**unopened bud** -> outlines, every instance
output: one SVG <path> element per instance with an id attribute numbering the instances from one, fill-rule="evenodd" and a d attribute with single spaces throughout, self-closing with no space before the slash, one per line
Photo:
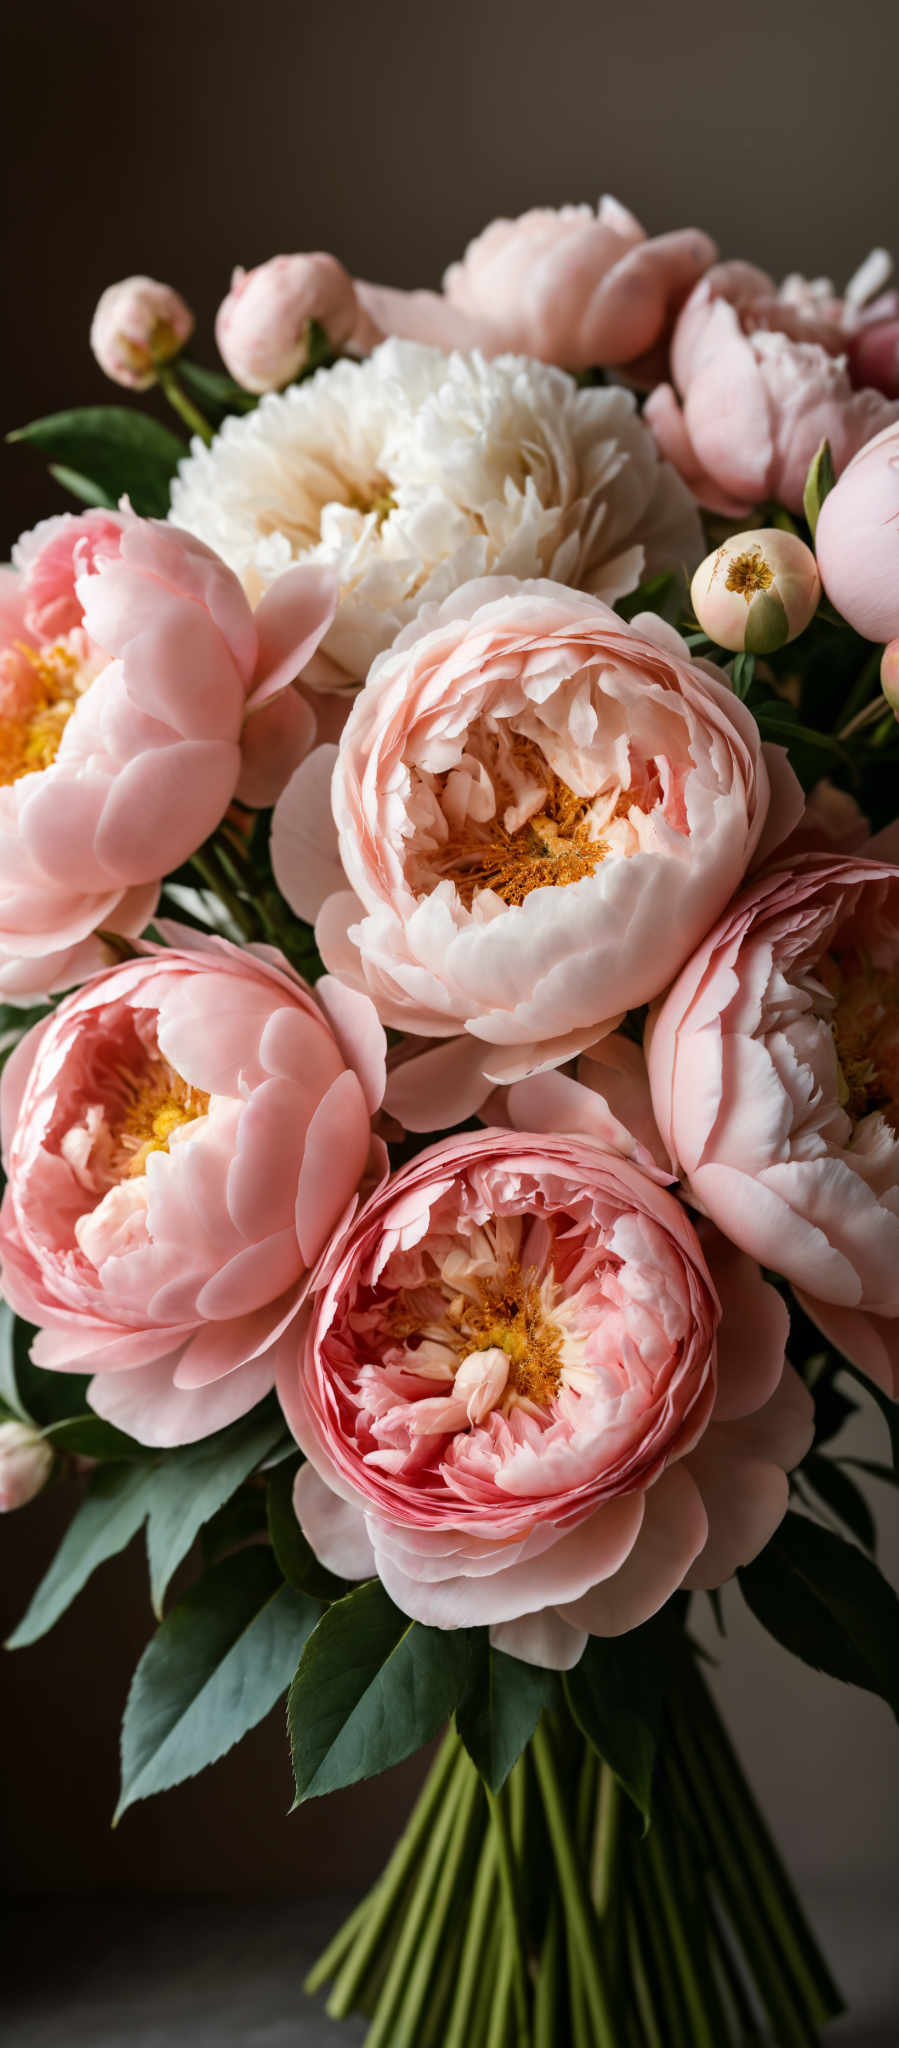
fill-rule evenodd
<path id="1" fill-rule="evenodd" d="M 41 1435 L 30 1423 L 8 1420 L 0 1424 L 0 1512 L 6 1512 L 23 1506 L 43 1488 L 53 1466 L 53 1451 Z"/>
<path id="2" fill-rule="evenodd" d="M 112 381 L 131 389 L 148 389 L 156 380 L 158 370 L 180 353 L 194 329 L 194 316 L 180 295 L 169 286 L 144 276 L 133 276 L 107 288 L 99 299 L 90 330 L 90 346 L 101 368 Z"/>
<path id="3" fill-rule="evenodd" d="M 741 533 L 727 540 L 703 561 L 692 579 L 691 597 L 696 619 L 712 641 L 730 651 L 767 655 L 800 635 L 814 615 L 820 599 L 821 586 L 813 553 L 796 535 L 776 528 Z"/>
<path id="4" fill-rule="evenodd" d="M 881 663 L 880 676 L 882 691 L 887 703 L 899 720 L 899 637 L 888 643 L 884 649 Z"/>
<path id="5" fill-rule="evenodd" d="M 279 255 L 250 271 L 235 270 L 230 291 L 220 307 L 216 320 L 216 340 L 223 360 L 232 377 L 247 390 L 260 394 L 280 389 L 292 381 L 308 366 L 311 338 L 317 326 L 336 350 L 353 338 L 360 314 L 352 279 L 340 263 L 328 253 Z"/>

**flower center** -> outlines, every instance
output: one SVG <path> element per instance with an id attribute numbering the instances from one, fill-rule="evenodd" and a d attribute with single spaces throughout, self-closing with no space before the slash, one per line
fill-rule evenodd
<path id="1" fill-rule="evenodd" d="M 14 652 L 29 665 L 26 686 L 29 701 L 20 708 L 0 714 L 0 785 L 7 787 L 26 775 L 46 769 L 55 760 L 64 730 L 84 686 L 78 655 L 62 641 L 39 653 L 23 644 L 18 644 Z"/>
<path id="2" fill-rule="evenodd" d="M 840 1103 L 855 1124 L 874 1112 L 880 1112 L 894 1131 L 899 1135 L 899 970 L 876 968 L 863 955 L 851 954 L 838 957 L 829 956 L 818 971 L 836 1001 L 831 1021 L 839 1067 Z"/>
<path id="3" fill-rule="evenodd" d="M 452 880 L 465 907 L 469 910 L 479 889 L 491 889 L 509 905 L 520 905 L 535 889 L 567 886 L 592 875 L 609 850 L 606 842 L 594 832 L 592 798 L 577 796 L 549 766 L 537 745 L 515 734 L 511 756 L 519 776 L 535 782 L 539 795 L 529 817 L 511 827 L 504 821 L 521 796 L 521 781 L 517 789 L 501 769 L 494 776 L 495 815 L 482 822 L 469 815 L 457 831 L 452 830 L 435 863 L 437 874 Z M 442 777 L 444 791 L 450 778 Z"/>
<path id="4" fill-rule="evenodd" d="M 144 1172 L 147 1159 L 152 1152 L 168 1152 L 171 1138 L 177 1130 L 207 1114 L 210 1100 L 208 1093 L 187 1083 L 158 1053 L 139 1074 L 121 1068 L 119 1075 L 125 1104 L 111 1125 L 112 1156 L 110 1161 L 117 1178 L 136 1177 Z"/>
<path id="5" fill-rule="evenodd" d="M 773 580 L 773 573 L 760 548 L 756 547 L 744 551 L 731 562 L 726 579 L 726 588 L 743 596 L 748 604 L 755 595 L 769 587 Z"/>
<path id="6" fill-rule="evenodd" d="M 561 1386 L 563 1359 L 563 1333 L 560 1327 L 546 1317 L 543 1293 L 534 1269 L 522 1273 L 517 1263 L 511 1263 L 501 1277 L 477 1283 L 475 1300 L 458 1297 L 446 1314 L 465 1357 L 472 1352 L 498 1349 L 506 1353 L 510 1361 L 506 1391 L 545 1409 L 549 1406 Z"/>
<path id="7" fill-rule="evenodd" d="M 358 491 L 351 491 L 347 500 L 349 508 L 367 516 L 374 513 L 379 527 L 396 508 L 397 500 L 389 485 L 385 483 L 381 489 L 374 488 L 365 493 Z"/>

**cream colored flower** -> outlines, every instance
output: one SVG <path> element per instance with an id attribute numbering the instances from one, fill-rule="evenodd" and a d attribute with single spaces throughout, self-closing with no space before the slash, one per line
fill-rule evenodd
<path id="1" fill-rule="evenodd" d="M 346 688 L 364 680 L 372 662 L 428 602 L 441 601 L 467 580 L 492 574 L 548 578 L 590 591 L 612 605 L 646 577 L 672 565 L 693 569 L 704 548 L 693 497 L 658 453 L 629 393 L 617 388 L 580 388 L 563 371 L 510 355 L 493 360 L 390 340 L 363 363 L 345 362 L 268 398 L 251 415 L 229 419 L 209 450 L 195 442 L 172 491 L 172 519 L 212 545 L 239 575 L 252 603 L 293 562 L 313 560 L 334 565 L 341 585 L 337 616 L 305 678 L 320 689 Z"/>

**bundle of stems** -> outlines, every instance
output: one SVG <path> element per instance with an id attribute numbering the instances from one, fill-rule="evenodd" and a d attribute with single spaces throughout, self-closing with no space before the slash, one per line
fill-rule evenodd
<path id="1" fill-rule="evenodd" d="M 367 2048 L 620 2048 L 738 2048 L 746 2042 L 775 2042 L 779 2048 L 813 2048 L 823 2025 L 843 2007 L 697 1664 L 685 1661 L 683 1680 L 666 1710 L 656 1767 L 650 1827 L 563 1706 L 544 1716 L 499 1796 L 484 1786 L 454 1727 L 448 1731 L 412 1815 L 382 1875 L 318 1959 L 305 1983 L 311 1993 L 328 1986 L 327 2011 L 338 2020 L 357 2010 L 368 2017 Z"/>

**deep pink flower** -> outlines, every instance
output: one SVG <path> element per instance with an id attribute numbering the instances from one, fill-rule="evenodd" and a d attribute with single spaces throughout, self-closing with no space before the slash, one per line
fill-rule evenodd
<path id="1" fill-rule="evenodd" d="M 786 1469 L 805 1452 L 810 1436 L 810 1397 L 784 1363 L 786 1310 L 748 1258 L 715 1242 L 716 1283 L 686 1212 L 653 1176 L 583 1138 L 492 1130 L 448 1139 L 407 1166 L 371 1200 L 333 1250 L 298 1353 L 280 1352 L 279 1391 L 286 1415 L 307 1456 L 294 1492 L 298 1518 L 320 1559 L 350 1577 L 377 1572 L 399 1608 L 424 1623 L 449 1628 L 487 1623 L 495 1644 L 533 1663 L 566 1668 L 578 1659 L 588 1634 L 616 1635 L 640 1624 L 681 1585 L 715 1586 L 758 1552 L 781 1518 L 787 1503 Z"/>
<path id="2" fill-rule="evenodd" d="M 24 1038 L 4 1069 L 1 1101 L 7 1186 L 0 1217 L 3 1292 L 16 1311 L 41 1329 L 32 1356 L 50 1370 L 91 1371 L 90 1404 L 144 1442 L 166 1445 L 201 1438 L 246 1412 L 273 1385 L 276 1344 L 296 1313 L 328 1234 L 351 1216 L 361 1181 L 383 1156 L 369 1126 L 383 1092 L 385 1039 L 370 1003 L 325 978 L 314 995 L 273 950 L 239 947 L 172 926 L 165 928 L 173 947 L 143 947 L 138 958 L 92 980 Z"/>
<path id="3" fill-rule="evenodd" d="M 899 869 L 870 859 L 811 855 L 778 865 L 736 900 L 687 965 L 650 1026 L 648 1064 L 657 1121 L 679 1174 L 696 1202 L 733 1242 L 791 1282 L 807 1310 L 837 1347 L 888 1391 L 899 1392 Z"/>

